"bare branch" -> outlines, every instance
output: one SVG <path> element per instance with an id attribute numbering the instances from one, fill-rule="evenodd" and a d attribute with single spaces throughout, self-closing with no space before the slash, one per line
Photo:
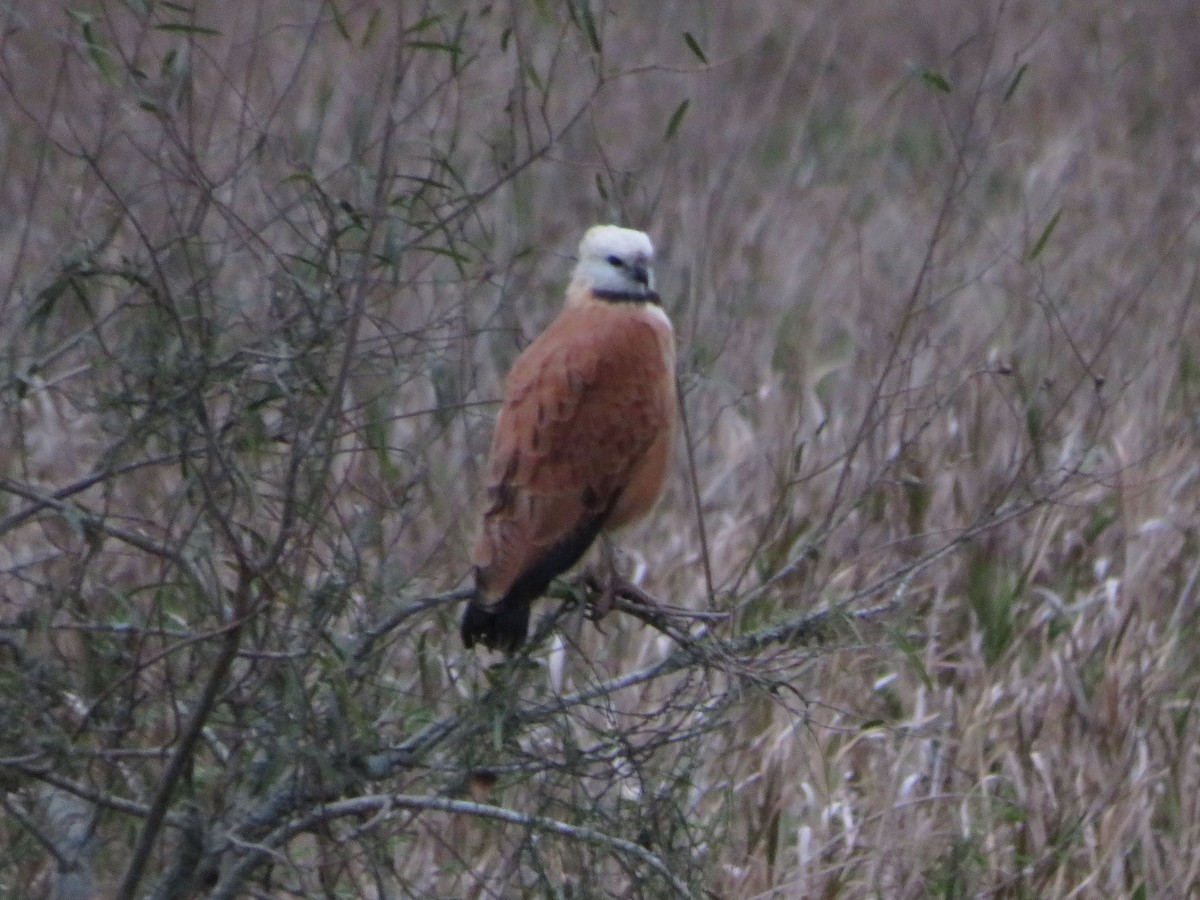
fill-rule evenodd
<path id="1" fill-rule="evenodd" d="M 694 896 L 685 882 L 672 872 L 660 858 L 639 844 L 583 826 L 577 826 L 552 818 L 526 814 L 502 807 L 449 798 L 398 794 L 381 794 L 356 797 L 316 807 L 295 822 L 274 832 L 256 845 L 234 865 L 227 870 L 211 895 L 212 900 L 230 900 L 240 895 L 241 889 L 252 870 L 270 850 L 298 834 L 306 832 L 325 822 L 339 818 L 386 812 L 391 809 L 441 812 L 492 819 L 528 829 L 557 835 L 571 840 L 594 845 L 628 856 L 644 864 L 662 877 L 670 887 L 674 895 L 684 898 Z"/>

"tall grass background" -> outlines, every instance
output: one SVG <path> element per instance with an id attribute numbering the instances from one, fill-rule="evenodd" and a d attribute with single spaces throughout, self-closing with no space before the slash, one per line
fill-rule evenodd
<path id="1" fill-rule="evenodd" d="M 709 2 L 181 3 L 8 4 L 0 18 L 0 582 L 0 894 L 37 897 L 926 897 L 1182 897 L 1200 883 L 1197 622 L 1197 218 L 1200 214 L 1200 14 L 1192 2 Z M 657 243 L 657 280 L 680 342 L 678 385 L 686 425 L 665 499 L 651 519 L 621 537 L 625 566 L 665 613 L 584 620 L 584 588 L 568 580 L 537 606 L 534 642 L 514 661 L 463 651 L 456 630 L 491 423 L 507 366 L 557 310 L 582 230 L 600 220 L 646 229 Z"/>

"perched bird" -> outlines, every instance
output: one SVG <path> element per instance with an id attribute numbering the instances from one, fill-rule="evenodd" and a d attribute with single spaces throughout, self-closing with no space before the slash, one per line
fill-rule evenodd
<path id="1" fill-rule="evenodd" d="M 551 580 L 577 563 L 600 533 L 623 527 L 647 514 L 660 497 L 671 452 L 676 413 L 674 332 L 653 285 L 653 244 L 644 232 L 600 224 L 588 230 L 580 243 L 578 260 L 561 313 L 517 358 L 506 380 L 506 396 L 495 427 L 490 458 L 486 501 L 474 549 L 475 591 L 461 622 L 461 636 L 468 649 L 477 642 L 512 653 L 525 641 L 532 602 L 546 591 Z"/>

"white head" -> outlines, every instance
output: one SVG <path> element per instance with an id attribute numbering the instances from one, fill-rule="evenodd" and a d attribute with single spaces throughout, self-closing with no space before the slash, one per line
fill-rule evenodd
<path id="1" fill-rule="evenodd" d="M 572 287 L 588 288 L 596 292 L 608 292 L 628 298 L 642 296 L 649 298 L 654 294 L 654 281 L 652 268 L 654 249 L 649 237 L 643 232 L 611 225 L 595 225 L 586 232 L 579 246 L 579 256 L 572 280 Z"/>

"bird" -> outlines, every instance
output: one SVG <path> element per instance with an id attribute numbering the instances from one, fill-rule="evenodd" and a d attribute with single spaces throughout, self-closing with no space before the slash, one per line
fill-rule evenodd
<path id="1" fill-rule="evenodd" d="M 546 592 L 552 579 L 574 566 L 598 537 L 629 525 L 649 513 L 662 494 L 671 457 L 676 420 L 674 331 L 654 285 L 652 240 L 645 232 L 612 225 L 595 225 L 584 234 L 561 312 L 516 358 L 505 381 L 504 399 L 494 429 L 486 478 L 486 494 L 472 555 L 475 586 L 461 621 L 460 636 L 468 650 L 478 643 L 513 655 L 526 641 L 531 604 Z"/>

